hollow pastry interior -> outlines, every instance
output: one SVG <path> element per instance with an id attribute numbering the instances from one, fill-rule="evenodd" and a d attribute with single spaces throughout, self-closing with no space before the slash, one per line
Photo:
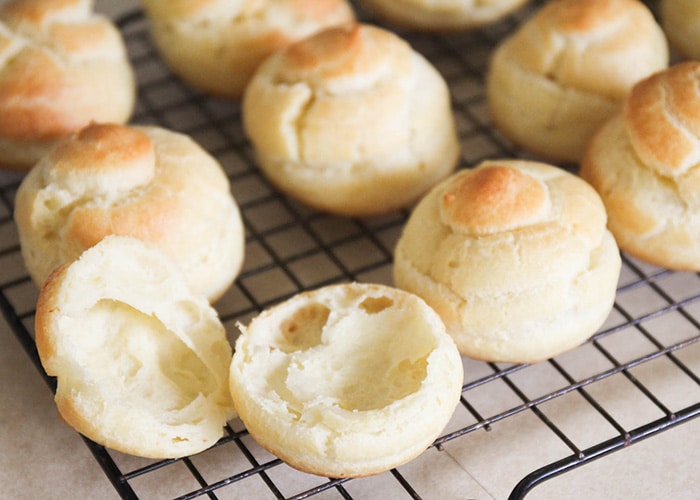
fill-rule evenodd
<path id="1" fill-rule="evenodd" d="M 599 196 L 588 184 L 572 174 L 551 165 L 523 160 L 493 160 L 457 173 L 433 189 L 417 206 L 409 218 L 395 249 L 394 278 L 396 286 L 419 295 L 441 315 L 462 354 L 483 360 L 522 363 L 546 359 L 581 344 L 601 326 L 612 308 L 621 265 L 620 255 L 614 239 L 606 227 L 606 213 Z"/>
<path id="2" fill-rule="evenodd" d="M 587 144 L 597 129 L 620 108 L 622 100 L 634 83 L 668 65 L 668 48 L 665 36 L 648 7 L 638 0 L 554 0 L 545 4 L 513 33 L 502 41 L 492 55 L 487 78 L 487 95 L 489 107 L 495 126 L 517 145 L 551 161 L 577 163 L 581 160 Z"/>
<path id="3" fill-rule="evenodd" d="M 169 458 L 194 454 L 213 445 L 223 434 L 223 425 L 235 415 L 227 383 L 231 351 L 223 326 L 205 297 L 191 291 L 180 269 L 158 249 L 132 237 L 111 236 L 85 252 L 80 258 L 57 269 L 42 288 L 36 310 L 36 341 L 41 361 L 48 374 L 57 377 L 56 404 L 63 421 L 99 444 L 130 454 L 154 458 Z"/>
<path id="4" fill-rule="evenodd" d="M 241 330 L 231 367 L 230 386 L 239 415 L 256 441 L 294 467 L 306 472 L 333 477 L 353 477 L 380 473 L 414 458 L 429 446 L 448 422 L 460 397 L 463 372 L 460 356 L 439 317 L 418 297 L 386 286 L 352 283 L 330 286 L 300 294 L 262 313 Z"/>
<path id="5" fill-rule="evenodd" d="M 255 149 L 256 158 L 263 172 L 280 191 L 316 209 L 347 216 L 366 216 L 387 213 L 413 203 L 432 186 L 451 172 L 458 162 L 460 149 L 447 84 L 435 68 L 405 41 L 387 30 L 364 23 L 328 29 L 294 44 L 267 59 L 256 73 L 246 91 L 242 108 L 244 128 Z"/>
<path id="6" fill-rule="evenodd" d="M 580 175 L 593 185 L 600 194 L 608 213 L 610 229 L 624 251 L 650 263 L 672 269 L 698 271 L 700 267 L 700 171 L 698 165 L 700 154 L 699 140 L 700 136 L 700 62 L 690 61 L 675 65 L 653 75 L 634 86 L 624 103 L 623 110 L 608 121 L 595 136 L 581 165 Z"/>

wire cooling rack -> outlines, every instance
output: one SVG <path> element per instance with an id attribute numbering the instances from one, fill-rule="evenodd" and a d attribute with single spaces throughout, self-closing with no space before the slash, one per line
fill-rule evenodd
<path id="1" fill-rule="evenodd" d="M 507 485 L 503 497 L 522 498 L 537 484 L 700 415 L 700 281 L 696 274 L 668 272 L 625 257 L 614 309 L 605 325 L 587 344 L 554 359 L 533 365 L 505 365 L 464 360 L 466 375 L 461 402 L 443 435 L 417 460 L 374 478 L 346 480 L 321 478 L 297 472 L 256 445 L 238 420 L 231 422 L 219 443 L 203 454 L 176 460 L 154 461 L 127 456 L 85 441 L 122 498 L 176 498 L 379 498 L 369 493 L 381 489 L 384 498 L 435 498 L 434 488 L 450 470 L 440 459 L 447 454 L 467 470 L 480 453 L 502 453 L 503 467 L 514 466 L 508 459 L 514 445 L 507 429 L 515 426 L 534 437 L 521 445 L 535 449 L 549 442 L 550 452 L 535 453 L 518 479 Z M 232 289 L 216 305 L 233 342 L 236 321 L 246 322 L 261 310 L 300 291 L 340 281 L 391 282 L 392 252 L 408 213 L 402 212 L 380 218 L 348 219 L 315 212 L 277 193 L 257 170 L 252 150 L 242 131 L 239 105 L 202 96 L 169 73 L 152 46 L 143 14 L 137 12 L 119 20 L 139 82 L 139 104 L 132 122 L 157 124 L 188 134 L 220 160 L 229 177 L 244 219 L 247 235 L 245 268 Z M 439 69 L 449 83 L 463 149 L 460 167 L 468 167 L 490 157 L 526 157 L 492 129 L 485 102 L 483 78 L 493 46 L 532 12 L 536 4 L 486 29 L 447 36 L 403 35 Z M 34 343 L 33 322 L 37 291 L 24 270 L 12 217 L 14 193 L 22 177 L 8 173 L 0 187 L 0 266 L 5 270 L 0 287 L 0 308 L 23 346 L 52 389 L 56 383 L 42 371 Z M 476 496 L 461 490 L 459 498 Z"/>

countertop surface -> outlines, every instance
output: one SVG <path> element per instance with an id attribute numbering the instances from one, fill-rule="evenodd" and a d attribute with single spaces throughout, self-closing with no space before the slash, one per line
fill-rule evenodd
<path id="1" fill-rule="evenodd" d="M 118 498 L 117 493 L 79 435 L 60 421 L 49 389 L 5 320 L 0 319 L 0 379 L 0 489 L 0 497 L 13 499 Z M 441 451 L 433 448 L 401 470 L 405 476 L 423 487 L 422 498 L 457 499 L 505 499 L 510 490 L 542 457 L 556 459 L 562 456 L 561 444 L 553 441 L 540 421 L 526 411 L 501 421 L 490 431 L 463 442 L 459 439 L 446 443 Z M 533 499 L 695 499 L 700 491 L 700 475 L 696 472 L 700 455 L 700 419 L 696 419 L 538 485 L 526 498 Z M 697 388 L 675 383 L 665 365 L 658 363 L 637 375 L 651 385 L 658 384 L 665 403 L 671 407 L 685 405 Z M 597 389 L 597 399 L 609 398 L 622 408 L 615 417 L 633 424 L 647 410 L 645 405 L 627 401 L 617 382 L 612 381 Z M 347 486 L 358 498 L 392 498 L 391 489 L 380 479 L 357 480 L 357 486 Z M 547 403 L 548 416 L 552 421 L 569 422 L 570 413 L 584 410 L 573 395 Z M 179 482 L 177 474 L 168 480 L 145 485 L 138 492 L 142 498 L 168 498 L 168 481 Z M 117 16 L 136 7 L 138 2 L 97 0 L 96 10 Z M 533 385 L 552 383 L 548 366 L 530 367 L 528 374 Z M 594 430 L 587 425 L 567 430 L 583 443 L 592 443 Z M 586 362 L 585 351 L 560 360 L 566 367 Z M 700 349 L 695 348 L 683 359 L 688 366 L 700 367 Z M 632 308 L 646 300 L 630 292 L 626 304 Z M 243 498 L 235 490 L 218 498 Z M 472 371 L 482 368 L 467 361 L 464 366 Z M 451 426 L 457 429 L 461 424 L 457 415 Z M 320 498 L 340 498 L 337 494 L 328 493 Z M 484 400 L 487 405 L 491 395 L 485 393 Z"/>

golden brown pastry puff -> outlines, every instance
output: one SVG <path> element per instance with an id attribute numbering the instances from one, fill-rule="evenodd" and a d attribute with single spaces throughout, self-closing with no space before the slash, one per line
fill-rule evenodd
<path id="1" fill-rule="evenodd" d="M 208 93 L 227 98 L 236 99 L 240 98 L 250 78 L 259 64 L 271 53 L 326 27 L 355 21 L 355 15 L 348 0 L 144 0 L 143 4 L 150 24 L 150 30 L 157 49 L 173 72 L 191 85 Z"/>
<path id="2" fill-rule="evenodd" d="M 610 119 L 595 136 L 582 163 L 580 174 L 596 188 L 604 202 L 609 216 L 608 224 L 623 251 L 649 262 L 664 267 L 681 270 L 700 271 L 700 91 L 700 62 L 690 61 L 675 65 L 640 82 L 633 88 L 625 101 L 623 110 Z"/>
<path id="3" fill-rule="evenodd" d="M 369 216 L 387 213 L 412 204 L 431 187 L 454 169 L 459 159 L 460 148 L 447 85 L 437 70 L 405 41 L 387 30 L 365 24 L 326 29 L 275 54 L 263 63 L 251 81 L 243 99 L 243 120 L 245 131 L 253 144 L 261 170 L 280 191 L 316 209 L 346 216 Z"/>
<path id="4" fill-rule="evenodd" d="M 125 123 L 131 115 L 135 99 L 135 79 L 121 35 L 115 26 L 106 18 L 92 12 L 92 2 L 88 0 L 11 0 L 0 5 L 0 166 L 19 169 L 28 169 L 47 153 L 57 140 L 94 121 Z"/>
<path id="5" fill-rule="evenodd" d="M 436 32 L 462 30 L 478 27 L 497 21 L 530 1 L 531 0 L 361 0 L 360 3 L 374 13 L 381 19 L 396 26 L 411 29 Z"/>
<path id="6" fill-rule="evenodd" d="M 14 216 L 18 228 L 22 254 L 28 272 L 37 285 L 41 285 L 55 267 L 78 257 L 82 252 L 110 234 L 130 235 L 154 243 L 180 265 L 192 287 L 214 301 L 230 287 L 242 265 L 244 249 L 244 235 L 241 217 L 227 178 L 220 164 L 188 136 L 158 127 L 92 124 L 64 139 L 27 174 L 17 192 Z"/>
<path id="7" fill-rule="evenodd" d="M 606 213 L 601 199 L 591 186 L 573 174 L 554 166 L 532 161 L 503 159 L 484 162 L 473 169 L 461 170 L 436 187 L 420 202 L 411 215 L 395 248 L 394 285 L 420 296 L 441 315 L 462 354 L 482 360 L 519 363 L 540 361 L 577 346 L 596 332 L 611 311 L 621 267 L 621 258 L 615 240 L 606 227 Z"/>
<path id="8" fill-rule="evenodd" d="M 487 77 L 487 95 L 489 107 L 495 125 L 506 137 L 522 148 L 555 162 L 579 162 L 590 138 L 605 121 L 620 108 L 622 100 L 634 83 L 668 65 L 668 49 L 665 36 L 648 8 L 640 0 L 554 0 L 547 3 L 510 36 L 502 41 L 493 54 Z"/>

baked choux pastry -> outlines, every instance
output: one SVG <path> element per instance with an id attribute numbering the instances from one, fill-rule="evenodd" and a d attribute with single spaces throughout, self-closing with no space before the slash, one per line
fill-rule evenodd
<path id="1" fill-rule="evenodd" d="M 61 138 L 94 121 L 125 123 L 131 115 L 135 99 L 135 79 L 121 35 L 115 26 L 106 18 L 92 12 L 92 2 L 87 0 L 11 0 L 0 4 L 0 166 L 25 170 L 30 168 Z"/>
<path id="2" fill-rule="evenodd" d="M 378 474 L 411 460 L 430 446 L 449 421 L 461 396 L 463 369 L 460 355 L 437 314 L 418 297 L 385 285 L 347 283 L 328 286 L 300 294 L 263 312 L 240 330 L 230 371 L 230 386 L 236 410 L 252 437 L 262 446 L 292 466 L 305 472 L 332 477 L 353 477 Z"/>
<path id="3" fill-rule="evenodd" d="M 186 135 L 156 127 L 91 124 L 63 140 L 28 173 L 21 183 L 16 196 L 14 216 L 18 229 L 22 255 L 30 276 L 40 286 L 55 267 L 76 257 L 109 234 L 129 235 L 154 243 L 180 265 L 193 289 L 214 301 L 230 287 L 241 268 L 244 250 L 244 231 L 238 207 L 231 193 L 230 184 L 218 162 Z"/>
<path id="4" fill-rule="evenodd" d="M 432 186 L 453 171 L 459 159 L 460 149 L 447 84 L 435 68 L 406 42 L 388 30 L 364 24 L 327 29 L 274 54 L 258 69 L 245 94 L 242 109 L 244 129 L 253 144 L 261 170 L 280 191 L 318 210 L 346 216 L 370 216 L 388 213 L 412 204 Z"/>
<path id="5" fill-rule="evenodd" d="M 614 116 L 595 136 L 582 163 L 580 173 L 599 192 L 608 212 L 608 225 L 623 251 L 655 265 L 677 270 L 700 271 L 700 90 L 700 62 L 692 61 L 675 65 L 640 82 L 633 88 L 624 104 L 623 110 Z"/>
<path id="6" fill-rule="evenodd" d="M 678 53 L 681 57 L 696 60 L 700 59 L 700 3 L 696 0 L 660 0 L 659 5 L 661 24 L 671 45 Z"/>
<path id="7" fill-rule="evenodd" d="M 235 416 L 227 381 L 232 351 L 222 323 L 204 296 L 197 294 L 188 286 L 180 268 L 156 247 L 131 237 L 110 236 L 84 252 L 78 259 L 57 268 L 41 289 L 36 310 L 36 343 L 41 361 L 47 373 L 57 378 L 55 401 L 61 417 L 67 424 L 99 444 L 129 454 L 152 458 L 173 458 L 194 454 L 214 445 L 223 434 L 225 422 Z"/>
<path id="8" fill-rule="evenodd" d="M 297 40 L 301 39 L 329 26 L 355 21 L 354 11 L 347 0 L 144 0 L 144 5 L 154 43 L 158 51 L 172 71 L 189 84 L 207 93 L 225 98 L 236 99 L 240 98 L 254 71 L 267 56 Z"/>
<path id="9" fill-rule="evenodd" d="M 365 6 L 383 20 L 394 25 L 408 29 L 439 32 L 461 30 L 479 27 L 499 20 L 529 2 L 529 0 L 361 0 L 360 4 Z"/>
<path id="10" fill-rule="evenodd" d="M 621 257 L 614 239 L 607 229 L 605 208 L 598 195 L 585 181 L 558 167 L 526 160 L 495 160 L 484 162 L 472 169 L 461 170 L 433 189 L 417 206 L 409 218 L 395 249 L 394 270 L 395 285 L 421 297 L 439 313 L 462 354 L 485 361 L 521 363 L 541 361 L 578 346 L 597 331 L 611 311 L 621 267 Z"/>
<path id="11" fill-rule="evenodd" d="M 551 161 L 579 163 L 588 142 L 597 129 L 620 108 L 622 100 L 635 82 L 668 66 L 668 49 L 665 35 L 649 10 L 640 0 L 554 0 L 547 3 L 513 33 L 498 45 L 492 56 L 486 82 L 487 99 L 494 126 L 516 145 Z"/>

